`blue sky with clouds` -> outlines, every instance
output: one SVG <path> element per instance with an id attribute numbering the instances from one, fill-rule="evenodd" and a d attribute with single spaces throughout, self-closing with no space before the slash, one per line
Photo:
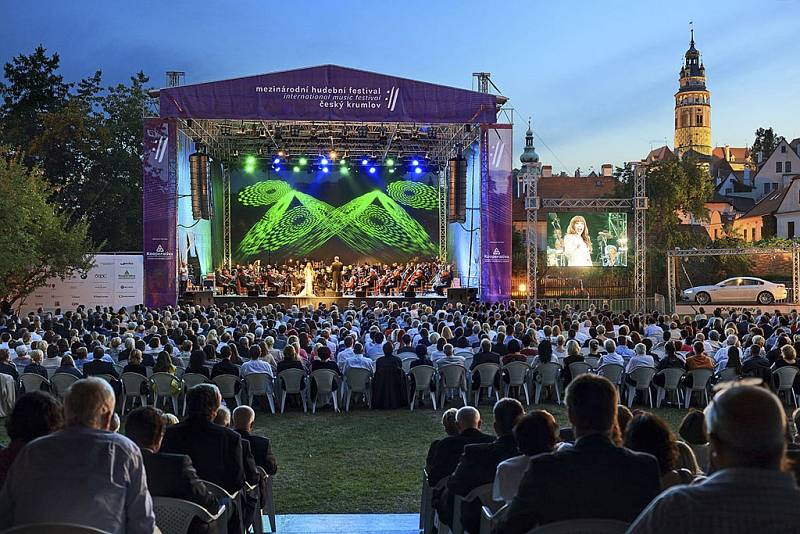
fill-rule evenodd
<path id="1" fill-rule="evenodd" d="M 445 0 L 369 1 L 250 0 L 162 1 L 32 1 L 4 3 L 0 20 L 0 62 L 41 44 L 61 55 L 63 75 L 72 81 L 102 68 L 107 84 L 124 80 L 135 71 L 144 70 L 157 86 L 163 84 L 165 70 L 185 70 L 188 83 L 329 63 L 461 87 L 471 87 L 471 72 L 487 70 L 516 110 L 516 156 L 524 142 L 525 120 L 533 115 L 539 155 L 556 170 L 597 169 L 604 161 L 618 164 L 643 157 L 653 145 L 672 144 L 673 100 L 681 58 L 688 45 L 688 21 L 694 21 L 697 46 L 702 52 L 712 93 L 713 143 L 740 146 L 751 142 L 755 128 L 770 125 L 787 138 L 800 137 L 800 0 L 659 2 L 651 1 L 506 1 Z"/>

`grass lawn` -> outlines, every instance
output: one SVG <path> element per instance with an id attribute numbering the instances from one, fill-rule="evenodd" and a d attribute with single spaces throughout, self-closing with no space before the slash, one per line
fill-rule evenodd
<path id="1" fill-rule="evenodd" d="M 418 513 L 422 470 L 430 441 L 444 436 L 440 421 L 442 412 L 425 409 L 386 411 L 367 411 L 364 407 L 351 407 L 352 412 L 335 414 L 328 410 L 312 415 L 303 413 L 297 409 L 278 416 L 258 411 L 255 433 L 271 438 L 279 466 L 274 482 L 277 513 Z M 654 410 L 675 429 L 686 412 L 673 408 Z M 550 411 L 562 426 L 568 426 L 564 407 L 549 403 L 535 406 Z M 492 421 L 491 406 L 485 402 L 481 407 L 484 431 L 491 433 Z M 0 444 L 8 441 L 4 424 L 0 424 Z"/>

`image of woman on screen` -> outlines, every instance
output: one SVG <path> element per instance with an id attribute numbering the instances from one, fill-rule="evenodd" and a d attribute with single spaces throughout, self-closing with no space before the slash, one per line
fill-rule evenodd
<path id="1" fill-rule="evenodd" d="M 564 253 L 567 260 L 567 265 L 581 267 L 592 266 L 591 253 L 592 247 L 587 224 L 583 216 L 576 216 L 571 219 L 563 240 L 564 246 Z"/>
<path id="2" fill-rule="evenodd" d="M 303 270 L 304 280 L 304 286 L 302 291 L 297 296 L 314 296 L 313 285 L 315 274 L 315 272 L 311 263 L 312 262 L 308 262 Z"/>

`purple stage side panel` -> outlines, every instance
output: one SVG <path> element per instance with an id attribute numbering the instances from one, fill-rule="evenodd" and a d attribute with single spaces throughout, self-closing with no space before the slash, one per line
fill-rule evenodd
<path id="1" fill-rule="evenodd" d="M 490 303 L 505 302 L 511 298 L 512 213 L 512 151 L 513 141 L 512 126 L 505 124 L 493 124 L 481 126 L 481 263 L 481 301 Z"/>
<path id="2" fill-rule="evenodd" d="M 144 122 L 143 200 L 144 304 L 150 308 L 177 304 L 177 238 L 177 177 L 176 173 L 177 131 L 174 119 L 147 118 Z"/>
<path id="3" fill-rule="evenodd" d="M 456 123 L 494 123 L 496 119 L 496 96 L 488 94 L 332 65 L 320 66 L 205 83 L 160 89 L 160 116 L 177 118 L 253 120 L 303 120 L 385 122 Z"/>

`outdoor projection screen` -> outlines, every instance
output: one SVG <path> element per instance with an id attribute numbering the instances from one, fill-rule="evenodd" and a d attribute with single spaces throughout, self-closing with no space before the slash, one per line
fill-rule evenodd
<path id="1" fill-rule="evenodd" d="M 628 252 L 627 213 L 576 213 L 548 213 L 547 248 L 547 265 L 557 267 L 627 267 Z"/>

